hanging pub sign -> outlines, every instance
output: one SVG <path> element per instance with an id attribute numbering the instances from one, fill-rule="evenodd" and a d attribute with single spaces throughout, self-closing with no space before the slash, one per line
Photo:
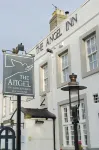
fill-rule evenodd
<path id="1" fill-rule="evenodd" d="M 9 95 L 7 94 L 14 95 L 29 96 L 33 96 L 34 94 L 34 58 L 32 57 L 18 55 L 6 54 L 6 52 L 3 56 L 3 94 Z"/>

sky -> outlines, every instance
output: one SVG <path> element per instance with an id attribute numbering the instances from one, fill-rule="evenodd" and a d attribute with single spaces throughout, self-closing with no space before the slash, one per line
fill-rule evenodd
<path id="1" fill-rule="evenodd" d="M 25 50 L 31 49 L 32 48 L 45 37 L 47 36 L 47 35 L 50 31 L 49 21 L 53 12 L 55 9 L 52 4 L 65 11 L 69 11 L 71 13 L 76 9 L 80 7 L 85 1 L 85 0 L 41 0 L 0 0 L 0 59 L 1 69 L 2 71 L 2 53 L 2 49 L 6 49 L 10 50 L 15 47 L 20 43 L 23 43 L 25 47 Z M 2 76 L 2 74 L 1 76 L 0 74 L 0 81 Z M 1 70 L 1 74 L 3 73 L 2 72 Z"/>

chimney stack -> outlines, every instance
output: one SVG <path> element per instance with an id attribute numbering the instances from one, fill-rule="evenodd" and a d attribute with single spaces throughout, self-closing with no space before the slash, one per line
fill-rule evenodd
<path id="1" fill-rule="evenodd" d="M 68 17 L 69 12 L 68 11 L 64 12 L 64 11 L 57 8 L 56 9 L 52 14 L 52 17 L 49 23 L 50 25 L 50 31 L 51 31 L 59 24 L 65 19 Z"/>

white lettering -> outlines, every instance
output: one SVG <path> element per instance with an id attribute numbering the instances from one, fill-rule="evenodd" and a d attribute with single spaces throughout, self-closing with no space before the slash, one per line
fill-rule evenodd
<path id="1" fill-rule="evenodd" d="M 11 85 L 12 87 L 12 83 L 11 78 L 8 83 L 8 85 Z"/>

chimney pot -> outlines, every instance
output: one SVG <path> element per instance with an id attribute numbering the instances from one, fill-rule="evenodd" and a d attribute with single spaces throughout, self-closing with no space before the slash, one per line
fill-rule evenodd
<path id="1" fill-rule="evenodd" d="M 65 14 L 68 15 L 69 13 L 69 11 L 66 11 Z"/>

